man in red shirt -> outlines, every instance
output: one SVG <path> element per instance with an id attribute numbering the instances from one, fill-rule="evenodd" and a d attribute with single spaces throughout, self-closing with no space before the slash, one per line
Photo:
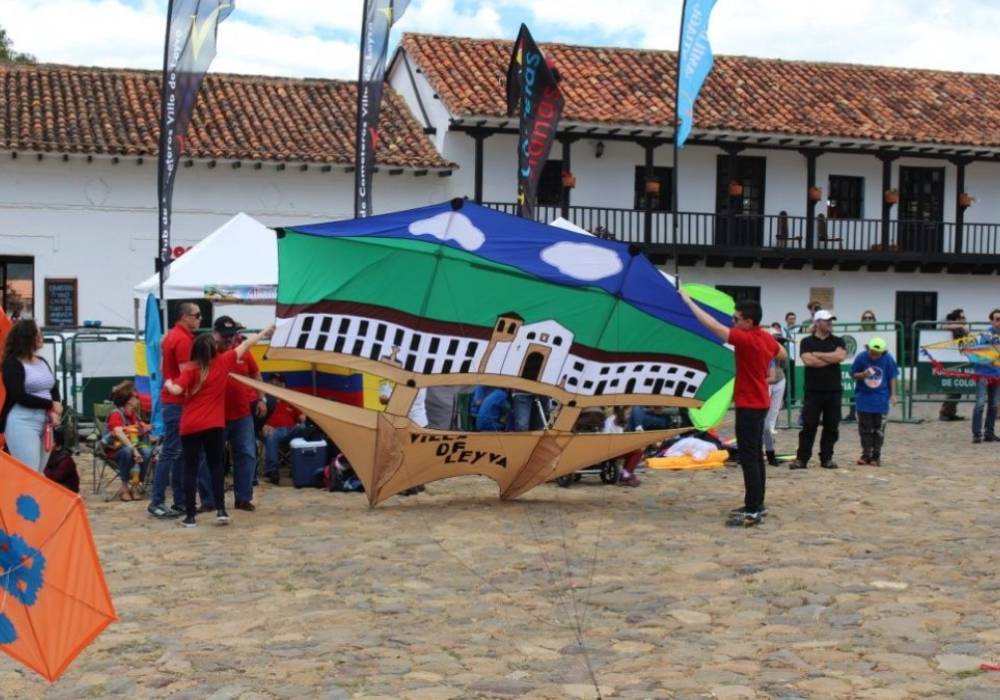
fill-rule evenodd
<path id="1" fill-rule="evenodd" d="M 285 441 L 306 435 L 305 416 L 293 406 L 282 400 L 278 400 L 271 415 L 269 416 L 262 429 L 265 442 L 265 476 L 271 483 L 276 485 L 280 483 L 280 478 L 278 470 L 278 460 L 280 445 Z M 270 382 L 280 387 L 285 387 L 285 379 L 283 375 L 275 373 L 271 378 Z"/>
<path id="2" fill-rule="evenodd" d="M 743 473 L 745 486 L 744 506 L 731 512 L 727 525 L 751 527 L 760 523 L 767 510 L 764 503 L 765 491 L 765 471 L 762 450 L 762 437 L 764 422 L 770 403 L 770 398 L 767 377 L 769 364 L 774 359 L 783 362 L 787 359 L 787 353 L 770 334 L 759 327 L 762 316 L 761 305 L 755 301 L 745 300 L 736 303 L 731 328 L 721 323 L 695 303 L 685 292 L 681 291 L 681 296 L 699 321 L 719 339 L 732 345 L 735 352 L 735 428 L 739 458 Z"/>
<path id="3" fill-rule="evenodd" d="M 183 460 L 179 429 L 183 397 L 174 396 L 164 389 L 161 393 L 161 400 L 164 429 L 161 452 L 155 473 L 150 501 L 147 510 L 155 518 L 170 518 L 179 516 L 184 512 Z M 176 380 L 181 373 L 181 366 L 189 362 L 195 331 L 200 327 L 201 313 L 197 304 L 185 302 L 179 306 L 177 319 L 174 326 L 163 339 L 161 375 L 163 380 Z M 173 508 L 166 508 L 165 502 L 168 480 L 172 486 Z"/>
<path id="4" fill-rule="evenodd" d="M 225 391 L 225 440 L 229 445 L 233 461 L 235 509 L 254 512 L 253 497 L 253 481 L 256 470 L 256 440 L 251 410 L 262 416 L 267 407 L 257 392 L 230 376 L 227 381 Z M 236 346 L 243 340 L 239 333 L 245 327 L 228 316 L 221 316 L 214 322 L 214 333 L 220 353 Z M 259 368 L 251 352 L 246 352 L 231 373 L 262 380 Z"/>

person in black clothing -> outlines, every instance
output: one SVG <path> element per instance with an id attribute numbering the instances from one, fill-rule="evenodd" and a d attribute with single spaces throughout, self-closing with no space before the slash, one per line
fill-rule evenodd
<path id="1" fill-rule="evenodd" d="M 953 340 L 964 337 L 970 332 L 965 324 L 966 320 L 963 309 L 955 309 L 946 315 L 946 322 L 941 326 L 942 330 L 950 330 Z M 948 394 L 939 411 L 939 421 L 960 421 L 966 418 L 957 414 L 957 402 L 962 398 L 962 394 Z"/>
<path id="2" fill-rule="evenodd" d="M 811 456 L 817 430 L 822 417 L 823 432 L 821 437 L 819 454 L 821 466 L 830 469 L 838 468 L 833 459 L 834 446 L 839 436 L 842 389 L 840 364 L 846 357 L 846 347 L 843 339 L 832 334 L 832 322 L 837 319 L 827 310 L 818 310 L 814 316 L 814 330 L 810 336 L 803 339 L 800 345 L 800 358 L 805 366 L 804 377 L 804 395 L 802 413 L 802 426 L 796 458 L 790 465 L 790 469 L 805 469 Z"/>

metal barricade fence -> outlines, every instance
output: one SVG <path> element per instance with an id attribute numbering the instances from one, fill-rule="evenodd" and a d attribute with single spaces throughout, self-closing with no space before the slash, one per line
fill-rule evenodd
<path id="1" fill-rule="evenodd" d="M 959 347 L 947 347 L 955 338 L 950 328 L 945 328 L 947 321 L 925 321 L 915 321 L 911 327 L 910 336 L 913 340 L 912 346 L 914 355 L 907 396 L 910 413 L 914 403 L 942 403 L 946 401 L 958 403 L 974 403 L 977 385 L 975 378 L 945 376 L 935 372 L 931 357 L 949 370 L 962 372 L 971 367 L 969 360 L 963 356 Z M 991 324 L 984 322 L 963 322 L 969 334 L 978 335 L 989 328 Z M 930 356 L 920 350 L 928 346 L 939 346 L 930 350 Z"/>
<path id="2" fill-rule="evenodd" d="M 851 374 L 851 367 L 857 353 L 865 349 L 867 342 L 876 337 L 882 338 L 899 366 L 900 376 L 897 382 L 898 403 L 901 407 L 901 421 L 913 420 L 908 397 L 907 373 L 905 365 L 900 359 L 900 354 L 905 355 L 907 336 L 906 330 L 901 322 L 866 322 L 855 321 L 832 323 L 832 333 L 844 339 L 847 352 L 845 359 L 840 365 L 841 384 L 843 389 L 841 407 L 853 407 L 855 382 Z M 790 359 L 786 379 L 784 411 L 787 423 L 786 428 L 798 428 L 792 412 L 801 410 L 804 392 L 804 374 L 805 366 L 801 363 L 800 346 L 802 340 L 810 335 L 808 324 L 803 324 L 787 345 Z"/>

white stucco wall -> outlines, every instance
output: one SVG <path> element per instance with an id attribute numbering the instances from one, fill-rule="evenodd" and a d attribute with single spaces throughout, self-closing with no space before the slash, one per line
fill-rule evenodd
<path id="1" fill-rule="evenodd" d="M 116 166 L 107 158 L 95 158 L 91 164 L 76 156 L 65 162 L 57 157 L 36 158 L 22 153 L 16 160 L 0 152 L 0 256 L 30 256 L 34 258 L 34 315 L 44 320 L 43 295 L 45 278 L 78 278 L 79 320 L 100 319 L 107 325 L 133 325 L 132 287 L 153 273 L 157 248 L 156 161 L 148 158 L 139 166 L 134 158 L 123 158 Z M 245 164 L 235 171 L 227 162 L 210 169 L 203 162 L 179 170 L 174 190 L 173 246 L 192 246 L 240 210 L 268 225 L 286 225 L 351 218 L 353 175 L 340 167 L 324 173 L 313 165 L 304 173 L 293 163 L 280 172 L 273 163 L 256 170 Z M 418 178 L 411 172 L 390 176 L 384 169 L 375 176 L 374 209 L 376 213 L 420 206 L 446 200 L 449 196 L 447 179 L 432 172 Z M 251 257 L 255 251 L 245 250 L 237 254 Z"/>

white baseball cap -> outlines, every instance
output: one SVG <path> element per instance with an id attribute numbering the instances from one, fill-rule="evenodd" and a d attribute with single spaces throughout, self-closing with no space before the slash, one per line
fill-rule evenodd
<path id="1" fill-rule="evenodd" d="M 813 319 L 814 321 L 835 320 L 838 318 L 826 310 L 820 309 L 814 314 Z"/>

